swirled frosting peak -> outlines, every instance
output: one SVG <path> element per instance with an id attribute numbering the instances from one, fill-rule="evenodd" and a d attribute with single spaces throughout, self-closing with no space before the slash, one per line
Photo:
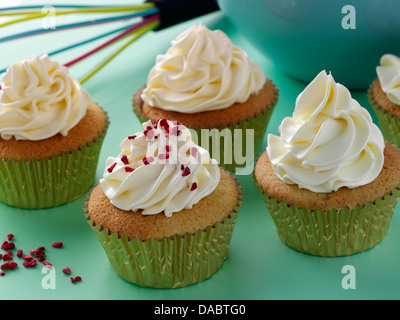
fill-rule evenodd
<path id="1" fill-rule="evenodd" d="M 400 58 L 394 55 L 390 54 L 386 54 L 381 57 L 380 64 L 376 69 L 377 73 L 382 89 L 387 95 L 388 99 L 395 104 L 400 105 Z"/>
<path id="2" fill-rule="evenodd" d="M 375 179 L 379 174 L 382 168 L 384 160 L 383 152 L 384 148 L 384 140 L 381 132 L 373 122 L 370 115 L 366 109 L 360 106 L 358 102 L 352 98 L 349 91 L 342 85 L 335 82 L 331 74 L 322 71 L 306 88 L 298 97 L 293 115 L 284 119 L 279 128 L 280 136 L 269 134 L 267 152 L 275 173 L 280 179 L 289 184 L 296 184 L 301 188 L 305 188 L 314 192 L 329 193 L 343 187 L 353 188 L 367 184 Z"/>
<path id="3" fill-rule="evenodd" d="M 141 214 L 148 215 L 164 212 L 166 216 L 172 216 L 172 213 L 191 208 L 202 199 L 214 191 L 220 181 L 220 173 L 217 160 L 210 158 L 209 152 L 192 142 L 190 130 L 178 122 L 159 118 L 158 121 L 142 123 L 143 131 L 124 139 L 120 145 L 122 151 L 118 157 L 109 157 L 106 162 L 106 166 L 103 177 L 99 182 L 105 194 L 113 205 L 123 210 L 130 211 L 143 210 Z"/>
<path id="4" fill-rule="evenodd" d="M 67 68 L 51 60 L 46 54 L 32 59 L 12 64 L 2 78 L 0 94 L 0 135 L 2 139 L 8 140 L 14 137 L 18 140 L 40 140 L 49 138 L 59 133 L 65 136 L 71 128 L 75 126 L 85 115 L 88 105 L 92 102 L 89 94 L 83 89 L 78 80 L 71 76 Z"/>
<path id="5" fill-rule="evenodd" d="M 219 30 L 212 31 L 202 25 L 194 25 L 177 37 L 165 54 L 157 56 L 156 63 L 149 73 L 147 84 L 140 98 L 150 106 L 154 106 L 162 109 L 185 113 L 194 113 L 206 111 L 224 109 L 236 102 L 245 102 L 251 94 L 259 91 L 263 86 L 266 80 L 265 74 L 260 66 L 250 60 L 246 52 L 233 44 L 226 34 Z"/>

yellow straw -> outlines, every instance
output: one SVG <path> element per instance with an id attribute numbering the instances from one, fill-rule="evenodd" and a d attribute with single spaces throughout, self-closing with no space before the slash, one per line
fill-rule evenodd
<path id="1" fill-rule="evenodd" d="M 86 81 L 96 73 L 107 64 L 116 56 L 127 47 L 134 41 L 144 34 L 152 29 L 157 27 L 159 25 L 160 21 L 154 21 L 156 22 L 149 23 L 149 24 L 142 27 L 135 32 L 133 37 L 109 56 L 99 65 L 95 68 L 89 73 L 80 80 L 81 83 L 84 83 Z"/>
<path id="2" fill-rule="evenodd" d="M 84 13 L 109 13 L 129 11 L 136 11 L 148 9 L 154 7 L 154 3 L 150 3 L 146 4 L 133 6 L 122 7 L 105 8 L 82 8 L 70 10 L 63 10 L 57 9 L 55 13 L 57 15 L 73 14 Z M 47 16 L 49 12 L 25 11 L 26 12 L 21 12 L 15 13 L 17 12 L 6 13 L 2 12 L 1 15 L 4 16 L 9 15 L 13 15 L 28 14 L 27 16 L 20 18 L 8 21 L 0 24 L 0 28 L 17 23 Z"/>

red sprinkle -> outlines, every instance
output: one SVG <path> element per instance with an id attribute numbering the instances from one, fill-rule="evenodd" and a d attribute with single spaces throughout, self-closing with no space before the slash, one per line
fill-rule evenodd
<path id="1" fill-rule="evenodd" d="M 45 251 L 45 247 L 43 246 L 41 246 L 37 248 L 35 252 L 35 255 L 38 256 L 44 256 L 45 253 L 42 251 Z"/>
<path id="2" fill-rule="evenodd" d="M 171 146 L 167 145 L 166 144 L 166 148 L 165 146 L 167 152 L 169 152 L 171 150 Z"/>
<path id="3" fill-rule="evenodd" d="M 165 154 L 161 154 L 159 155 L 159 159 L 164 160 L 165 159 L 169 159 L 169 154 L 167 153 Z"/>
<path id="4" fill-rule="evenodd" d="M 178 136 L 183 132 L 177 128 L 179 127 L 175 127 L 171 129 L 170 134 L 172 134 Z"/>
<path id="5" fill-rule="evenodd" d="M 189 167 L 185 167 L 185 168 L 182 174 L 182 177 L 188 176 L 191 172 Z"/>
<path id="6" fill-rule="evenodd" d="M 65 274 L 69 274 L 67 275 L 71 274 L 71 271 L 69 267 L 67 265 L 66 267 L 62 269 L 62 272 Z"/>
<path id="7" fill-rule="evenodd" d="M 11 242 L 4 241 L 1 247 L 1 249 L 6 250 L 14 249 L 15 248 L 15 244 Z"/>
<path id="8" fill-rule="evenodd" d="M 53 244 L 52 242 L 52 247 L 55 248 L 62 248 L 63 247 L 63 243 L 61 242 L 54 242 Z"/>
<path id="9" fill-rule="evenodd" d="M 22 249 L 18 249 L 17 251 L 17 255 L 16 253 L 17 257 L 21 258 L 23 255 L 23 250 Z"/>
<path id="10" fill-rule="evenodd" d="M 28 262 L 32 260 L 33 258 L 33 257 L 28 255 L 24 255 L 23 257 L 22 255 L 23 260 L 28 261 Z"/>
<path id="11" fill-rule="evenodd" d="M 12 234 L 8 234 L 7 237 L 9 241 L 13 238 L 14 238 L 14 235 Z"/>
<path id="12" fill-rule="evenodd" d="M 125 167 L 125 171 L 128 172 L 133 172 L 135 169 L 131 167 Z"/>
<path id="13" fill-rule="evenodd" d="M 181 164 L 181 167 L 180 167 L 182 171 L 183 171 L 185 167 L 183 166 L 185 165 Z"/>
<path id="14" fill-rule="evenodd" d="M 191 187 L 190 191 L 195 191 L 193 190 L 197 189 L 197 184 L 198 183 L 194 182 Z"/>
<path id="15" fill-rule="evenodd" d="M 78 281 L 81 281 L 82 280 L 80 276 L 79 276 L 74 277 L 76 278 L 70 277 L 72 283 L 74 283 Z"/>
<path id="16" fill-rule="evenodd" d="M 152 129 L 154 129 L 150 126 L 146 126 L 148 127 L 143 131 L 143 133 L 146 137 L 146 138 L 150 140 L 151 139 L 153 138 L 153 133 Z"/>
<path id="17" fill-rule="evenodd" d="M 18 265 L 16 262 L 10 261 L 8 266 L 10 270 L 11 270 L 15 269 Z"/>
<path id="18" fill-rule="evenodd" d="M 136 135 L 132 135 L 127 137 L 129 138 L 127 139 L 132 140 L 136 138 Z"/>
<path id="19" fill-rule="evenodd" d="M 43 246 L 39 246 L 41 247 L 38 247 L 34 253 L 35 257 L 36 255 L 37 260 L 41 261 L 42 262 L 44 261 L 45 251 L 44 253 L 45 247 Z"/>
<path id="20" fill-rule="evenodd" d="M 11 262 L 7 261 L 1 265 L 0 268 L 2 270 L 4 270 L 8 268 L 9 267 L 9 263 Z"/>
<path id="21" fill-rule="evenodd" d="M 160 127 L 161 125 L 168 134 L 169 132 L 169 125 L 167 121 L 167 119 L 161 119 L 159 123 L 160 125 Z"/>
<path id="22" fill-rule="evenodd" d="M 160 118 L 158 118 L 154 121 L 153 122 L 153 128 L 157 128 L 157 126 L 160 120 Z"/>
<path id="23" fill-rule="evenodd" d="M 31 260 L 27 260 L 23 262 L 23 266 L 27 268 L 34 267 L 36 264 L 36 260 L 32 258 Z"/>
<path id="24" fill-rule="evenodd" d="M 0 272 L 0 276 L 4 276 L 6 274 L 4 272 Z"/>
<path id="25" fill-rule="evenodd" d="M 154 158 L 152 157 L 144 157 L 142 160 L 145 165 L 147 165 L 154 161 Z"/>
<path id="26" fill-rule="evenodd" d="M 130 164 L 129 163 L 128 157 L 125 155 L 124 154 L 121 158 L 121 161 L 126 165 Z"/>
<path id="27" fill-rule="evenodd" d="M 117 164 L 116 162 L 112 164 L 107 170 L 110 174 L 111 173 Z"/>
<path id="28" fill-rule="evenodd" d="M 42 263 L 49 268 L 53 267 L 52 266 L 52 264 L 46 261 L 43 261 Z"/>
<path id="29" fill-rule="evenodd" d="M 13 259 L 9 253 L 5 254 L 4 253 L 3 257 L 2 257 L 4 261 L 12 260 Z"/>

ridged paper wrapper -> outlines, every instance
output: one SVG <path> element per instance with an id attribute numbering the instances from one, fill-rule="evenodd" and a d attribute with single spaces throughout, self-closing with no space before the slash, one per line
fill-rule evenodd
<path id="1" fill-rule="evenodd" d="M 373 85 L 372 83 L 368 90 L 368 95 L 367 93 L 368 100 L 375 113 L 381 130 L 384 136 L 385 140 L 396 146 L 398 148 L 400 148 L 400 117 L 394 115 L 389 111 L 387 111 L 381 107 L 380 107 L 378 102 L 374 99 L 373 90 Z"/>
<path id="2" fill-rule="evenodd" d="M 368 202 L 363 205 L 357 205 L 353 208 L 345 207 L 338 209 L 333 208 L 326 211 L 317 209 L 301 208 L 293 204 L 289 205 L 285 202 L 269 196 L 258 183 L 253 174 L 254 182 L 266 205 L 276 226 L 277 231 L 282 241 L 292 248 L 300 252 L 317 256 L 347 256 L 365 251 L 375 246 L 383 239 L 389 228 L 391 221 L 400 193 L 400 185 L 389 193 L 378 198 L 373 202 Z"/>
<path id="3" fill-rule="evenodd" d="M 83 209 L 86 220 L 102 245 L 110 263 L 116 273 L 125 280 L 140 286 L 156 288 L 172 288 L 183 287 L 200 282 L 210 277 L 220 268 L 227 256 L 235 223 L 243 200 L 243 193 L 238 181 L 234 177 L 239 193 L 237 204 L 229 214 L 222 222 L 216 222 L 213 226 L 209 226 L 204 230 L 198 230 L 193 234 L 187 233 L 183 236 L 165 237 L 160 240 L 152 239 L 144 241 L 138 238 L 129 239 L 126 235 L 119 236 L 117 232 L 110 233 L 108 229 L 94 223 L 90 218 L 90 212 L 88 212 L 89 193 L 84 203 Z"/>
<path id="4" fill-rule="evenodd" d="M 74 200 L 85 194 L 93 184 L 95 176 L 100 152 L 109 124 L 108 114 L 104 127 L 97 138 L 78 149 L 74 149 L 70 152 L 63 152 L 62 155 L 54 155 L 50 158 L 43 157 L 39 160 L 32 159 L 28 161 L 22 159 L 18 161 L 0 159 L 0 201 L 14 207 L 30 209 L 36 209 L 54 207 Z"/>
<path id="5" fill-rule="evenodd" d="M 188 127 L 192 132 L 192 136 L 195 143 L 209 151 L 212 158 L 216 159 L 221 167 L 229 171 L 239 173 L 237 170 L 246 167 L 249 163 L 252 167 L 255 158 L 258 154 L 263 142 L 264 136 L 270 119 L 279 97 L 279 91 L 275 86 L 275 95 L 270 105 L 266 106 L 261 114 L 260 112 L 253 117 L 249 117 L 237 123 L 232 123 L 228 126 L 221 126 L 217 128 L 212 127 L 195 129 L 189 126 Z M 145 122 L 149 120 L 141 111 L 137 103 L 140 99 L 141 87 L 134 95 L 132 100 L 133 110 L 140 122 Z M 246 160 L 243 154 L 247 155 L 247 144 L 246 133 L 251 141 L 254 141 L 253 146 L 254 148 L 250 158 Z M 225 143 L 225 136 L 233 142 L 228 143 L 225 150 L 224 141 Z M 167 119 L 171 121 L 180 119 Z M 235 157 L 235 149 L 238 155 Z M 251 168 L 249 174 L 251 173 Z"/>

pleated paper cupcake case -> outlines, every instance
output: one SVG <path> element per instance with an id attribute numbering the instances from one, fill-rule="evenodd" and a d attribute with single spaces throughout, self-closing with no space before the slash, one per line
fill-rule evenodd
<path id="1" fill-rule="evenodd" d="M 253 117 L 250 117 L 237 123 L 233 123 L 228 126 L 221 126 L 217 128 L 212 127 L 195 129 L 191 127 L 187 127 L 196 132 L 197 138 L 193 136 L 193 138 L 197 144 L 203 147 L 213 145 L 213 141 L 219 141 L 220 135 L 223 129 L 228 129 L 233 140 L 235 136 L 235 130 L 241 130 L 241 150 L 242 152 L 241 157 L 246 150 L 246 129 L 250 129 L 254 130 L 254 150 L 252 158 L 249 162 L 253 165 L 255 157 L 258 154 L 263 142 L 265 133 L 271 116 L 279 98 L 279 90 L 275 85 L 275 95 L 273 100 L 270 105 L 265 108 L 262 113 L 257 114 Z M 233 143 L 231 150 L 231 156 L 226 163 L 223 161 L 225 157 L 224 143 L 219 143 L 219 157 L 214 157 L 215 153 L 212 149 L 207 148 L 212 157 L 216 158 L 221 166 L 228 171 L 235 172 L 237 169 L 246 167 L 246 162 L 240 163 L 234 159 L 234 151 L 237 146 Z M 133 110 L 140 122 L 145 122 L 149 120 L 141 111 L 137 103 L 139 101 L 138 92 L 142 91 L 139 89 L 135 94 L 132 100 Z M 202 136 L 202 130 L 207 129 L 207 135 Z M 168 119 L 172 121 L 176 119 Z M 208 139 L 208 142 L 203 140 Z"/>
<path id="2" fill-rule="evenodd" d="M 318 256 L 346 256 L 365 251 L 373 247 L 383 239 L 389 228 L 394 211 L 400 195 L 400 185 L 389 193 L 385 194 L 381 197 L 376 199 L 373 203 L 369 202 L 362 206 L 358 205 L 352 209 L 345 207 L 338 209 L 331 209 L 327 211 L 316 209 L 300 208 L 293 204 L 289 205 L 285 202 L 272 197 L 259 185 L 253 173 L 253 179 L 257 189 L 265 202 L 277 229 L 278 234 L 282 241 L 292 248 L 300 252 Z"/>
<path id="3" fill-rule="evenodd" d="M 394 115 L 389 111 L 384 110 L 382 107 L 381 108 L 374 98 L 373 91 L 373 84 L 371 84 L 368 90 L 367 96 L 368 100 L 376 115 L 381 130 L 384 136 L 385 140 L 393 144 L 399 148 L 400 146 L 400 117 Z"/>
<path id="4" fill-rule="evenodd" d="M 204 280 L 212 276 L 220 267 L 227 256 L 234 227 L 243 199 L 243 193 L 238 181 L 234 178 L 239 190 L 239 194 L 236 206 L 222 222 L 218 222 L 204 230 L 198 230 L 193 234 L 187 233 L 183 236 L 165 237 L 161 240 L 151 239 L 143 241 L 138 238 L 128 239 L 127 235 L 119 236 L 117 232 L 110 233 L 109 229 L 95 224 L 91 219 L 87 208 L 90 194 L 88 194 L 83 207 L 85 218 L 103 247 L 110 263 L 117 274 L 127 281 L 140 286 L 158 288 L 171 288 L 184 287 Z"/>
<path id="5" fill-rule="evenodd" d="M 110 123 L 106 112 L 107 119 L 104 127 L 97 138 L 90 142 L 86 145 L 68 152 L 64 152 L 59 156 L 55 155 L 50 158 L 43 158 L 39 160 L 34 159 L 27 161 L 22 159 L 18 161 L 10 160 L 0 160 L 0 201 L 12 206 L 21 208 L 34 209 L 53 207 L 75 200 L 86 193 L 92 185 L 95 177 L 100 150 Z"/>

